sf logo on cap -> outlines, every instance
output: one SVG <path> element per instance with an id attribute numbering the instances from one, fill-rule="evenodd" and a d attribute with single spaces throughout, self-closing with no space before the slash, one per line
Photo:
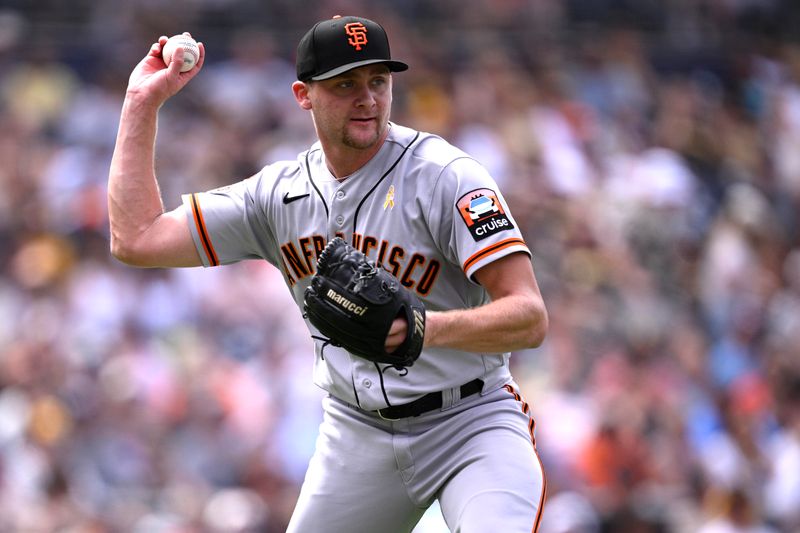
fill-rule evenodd
<path id="1" fill-rule="evenodd" d="M 367 29 L 361 22 L 356 22 L 354 23 L 349 23 L 345 25 L 345 33 L 349 36 L 348 43 L 354 47 L 358 51 L 360 51 L 362 46 L 367 44 L 367 39 L 366 37 Z"/>

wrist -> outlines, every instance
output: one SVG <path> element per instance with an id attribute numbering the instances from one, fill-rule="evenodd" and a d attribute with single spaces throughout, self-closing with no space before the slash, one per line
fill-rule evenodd
<path id="1" fill-rule="evenodd" d="M 425 324 L 425 334 L 423 340 L 423 347 L 434 347 L 438 345 L 438 339 L 440 335 L 441 327 L 441 321 L 444 313 L 435 311 L 426 311 Z"/>
<path id="2" fill-rule="evenodd" d="M 144 94 L 137 90 L 129 90 L 126 92 L 123 104 L 123 110 L 138 113 L 145 113 L 147 112 L 156 113 L 163 103 L 161 102 L 154 101 L 151 96 Z"/>

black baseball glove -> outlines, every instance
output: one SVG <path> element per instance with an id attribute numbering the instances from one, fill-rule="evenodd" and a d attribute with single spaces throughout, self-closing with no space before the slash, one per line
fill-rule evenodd
<path id="1" fill-rule="evenodd" d="M 394 276 L 382 268 L 378 267 L 362 253 L 349 245 L 342 239 L 337 237 L 330 241 L 319 257 L 317 270 L 304 294 L 304 314 L 319 331 L 330 339 L 331 344 L 343 347 L 352 354 L 377 363 L 386 363 L 399 369 L 411 366 L 419 356 L 422 348 L 425 328 L 425 309 L 419 298 L 400 284 Z M 393 353 L 386 352 L 385 343 L 392 321 L 399 316 L 405 317 L 408 323 L 407 337 Z"/>

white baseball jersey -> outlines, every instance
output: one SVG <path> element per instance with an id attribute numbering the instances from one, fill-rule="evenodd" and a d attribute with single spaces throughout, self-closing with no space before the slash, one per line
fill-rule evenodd
<path id="1" fill-rule="evenodd" d="M 297 305 L 302 309 L 304 291 L 314 273 L 317 258 L 330 238 L 340 236 L 392 273 L 432 311 L 475 307 L 489 302 L 486 291 L 471 278 L 474 272 L 489 263 L 514 252 L 530 253 L 493 178 L 477 161 L 437 136 L 392 124 L 386 141 L 369 163 L 340 182 L 329 172 L 319 141 L 293 161 L 276 162 L 263 168 L 258 174 L 239 183 L 207 192 L 184 195 L 183 200 L 194 240 L 206 267 L 261 257 L 280 269 Z M 447 348 L 425 348 L 414 365 L 402 371 L 357 357 L 317 339 L 314 382 L 337 398 L 370 411 L 406 403 L 429 392 L 457 387 L 480 376 L 489 388 L 496 388 L 509 381 L 508 353 L 467 353 Z M 312 336 L 320 335 L 309 323 Z"/>

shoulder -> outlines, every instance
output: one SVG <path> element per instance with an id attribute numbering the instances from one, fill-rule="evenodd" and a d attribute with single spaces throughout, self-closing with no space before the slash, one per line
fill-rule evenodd
<path id="1" fill-rule="evenodd" d="M 293 161 L 278 161 L 268 164 L 249 177 L 234 183 L 206 191 L 204 194 L 212 196 L 224 196 L 232 198 L 238 198 L 240 202 L 248 203 L 255 202 L 260 205 L 269 205 L 270 201 L 279 191 L 291 188 L 291 184 L 302 178 L 303 174 L 299 160 Z"/>
<path id="2" fill-rule="evenodd" d="M 425 165 L 433 168 L 438 167 L 441 171 L 455 163 L 459 166 L 480 166 L 478 162 L 470 155 L 438 135 L 421 131 L 417 131 L 407 127 L 393 124 L 390 139 L 404 146 L 409 147 L 411 157 L 420 165 Z"/>
<path id="3" fill-rule="evenodd" d="M 265 165 L 254 177 L 261 181 L 268 182 L 283 181 L 289 179 L 304 179 L 309 165 L 313 166 L 316 162 L 322 161 L 322 150 L 321 145 L 318 140 L 308 148 L 298 153 L 294 159 L 279 159 Z"/>
<path id="4" fill-rule="evenodd" d="M 297 159 L 293 160 L 281 160 L 269 163 L 254 175 L 246 180 L 250 186 L 260 189 L 272 189 L 293 180 L 301 179 L 304 175 L 306 154 L 310 151 L 304 151 L 298 155 Z"/>

